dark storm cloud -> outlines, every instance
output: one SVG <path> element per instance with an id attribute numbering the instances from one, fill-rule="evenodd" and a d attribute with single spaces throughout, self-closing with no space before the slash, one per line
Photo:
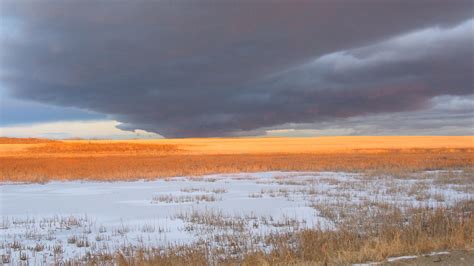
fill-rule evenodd
<path id="1" fill-rule="evenodd" d="M 16 97 L 57 105 L 77 107 L 109 115 L 123 123 L 121 128 L 153 131 L 167 137 L 214 136 L 254 133 L 261 129 L 289 123 L 307 123 L 381 113 L 417 110 L 429 107 L 433 97 L 444 95 L 465 95 L 473 93 L 473 26 L 471 1 L 288 1 L 142 1 L 41 1 L 2 1 L 1 12 L 3 22 L 0 59 L 2 84 Z"/>
<path id="2" fill-rule="evenodd" d="M 367 115 L 333 119 L 325 121 L 320 121 L 316 124 L 311 123 L 285 124 L 273 128 L 267 129 L 266 133 L 271 136 L 304 136 L 327 135 L 474 135 L 474 95 L 468 96 L 439 96 L 435 97 L 430 100 L 430 107 L 422 110 Z M 253 132 L 258 133 L 262 134 L 262 132 Z"/>

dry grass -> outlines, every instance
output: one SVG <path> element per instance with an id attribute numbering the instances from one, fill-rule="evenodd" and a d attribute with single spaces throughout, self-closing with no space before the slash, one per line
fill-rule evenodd
<path id="1" fill-rule="evenodd" d="M 51 141 L 53 142 L 40 143 L 43 145 L 28 145 L 31 144 L 39 144 L 34 142 L 25 144 L 17 143 L 16 146 L 24 149 L 13 152 L 8 156 L 4 154 L 3 155 L 7 157 L 42 157 L 40 158 L 73 157 L 114 156 L 118 155 L 123 156 L 127 155 L 132 156 L 141 156 L 146 155 L 150 156 L 159 155 L 167 155 L 179 152 L 177 145 L 167 144 L 156 144 L 134 143 L 125 142 L 109 143 L 105 143 L 90 141 L 77 142 L 63 141 Z"/>
<path id="2" fill-rule="evenodd" d="M 113 146 L 121 152 L 125 149 L 119 147 L 125 145 L 129 151 L 136 149 L 138 153 L 155 149 L 162 152 L 164 147 L 180 147 L 180 154 L 204 155 L 215 154 L 278 154 L 285 153 L 298 154 L 345 153 L 360 152 L 376 153 L 394 150 L 427 149 L 474 149 L 474 136 L 468 136 L 455 137 L 449 136 L 425 136 L 397 137 L 392 136 L 348 137 L 339 137 L 297 138 L 217 138 L 195 139 L 168 139 L 146 140 L 70 140 L 56 141 L 44 139 L 32 139 L 0 138 L 0 144 L 8 144 L 23 145 L 21 152 L 13 152 L 3 149 L 7 146 L 0 146 L 0 156 L 35 156 L 40 151 L 49 152 L 60 148 L 54 143 L 74 148 L 64 150 L 71 152 L 68 156 L 75 156 L 74 152 L 82 145 L 89 151 L 94 151 L 93 147 L 101 152 L 105 148 L 114 153 Z M 42 144 L 43 149 L 28 150 L 32 144 Z"/>
<path id="3" fill-rule="evenodd" d="M 153 203 L 175 203 L 196 202 L 213 202 L 221 199 L 213 195 L 204 194 L 196 195 L 173 195 L 169 194 L 167 195 L 158 195 L 153 197 L 152 202 Z"/>
<path id="4" fill-rule="evenodd" d="M 474 137 L 326 137 L 324 138 L 254 138 L 232 139 L 137 140 L 123 141 L 85 140 L 52 141 L 41 139 L 22 139 L 0 138 L 0 181 L 27 181 L 40 182 L 56 179 L 66 180 L 75 179 L 97 179 L 104 180 L 147 178 L 153 178 L 165 176 L 198 175 L 214 173 L 225 173 L 279 170 L 288 171 L 302 170 L 313 171 L 329 170 L 334 171 L 368 171 L 378 174 L 389 171 L 393 175 L 403 176 L 412 171 L 435 169 L 447 169 L 471 166 L 474 161 Z"/>
<path id="5" fill-rule="evenodd" d="M 361 263 L 373 261 L 382 261 L 391 256 L 421 254 L 436 250 L 468 249 L 472 248 L 474 236 L 474 201 L 465 201 L 452 208 L 431 209 L 427 208 L 413 208 L 403 211 L 395 207 L 379 212 L 378 223 L 371 223 L 361 227 L 351 223 L 344 223 L 335 230 L 327 231 L 316 229 L 308 229 L 296 232 L 268 236 L 265 241 L 273 247 L 269 252 L 248 250 L 243 256 L 232 256 L 223 250 L 215 250 L 204 243 L 191 246 L 179 246 L 165 250 L 146 249 L 135 251 L 134 256 L 124 256 L 121 252 L 107 256 L 107 261 L 122 265 L 264 265 L 346 265 L 352 263 Z M 228 220 L 223 219 L 221 214 L 207 216 L 196 216 L 200 223 L 211 223 L 215 226 L 227 225 Z M 93 263 L 101 263 L 105 261 L 102 257 L 97 257 Z M 367 218 L 362 217 L 363 213 L 356 213 L 355 216 L 368 222 Z M 231 238 L 238 246 L 240 239 Z M 234 228 L 235 224 L 229 225 Z"/>
<path id="6" fill-rule="evenodd" d="M 434 181 L 441 185 L 472 191 L 474 156 L 474 137 L 365 137 L 213 139 L 106 141 L 67 140 L 63 141 L 0 138 L 0 181 L 45 182 L 51 180 L 93 179 L 98 180 L 127 180 L 175 176 L 270 171 L 329 171 L 364 172 L 370 177 L 387 175 L 398 178 L 412 178 L 412 172 L 441 169 L 450 170 Z M 270 249 L 264 250 L 246 246 L 251 235 L 246 233 L 238 217 L 226 217 L 219 213 L 204 215 L 197 213 L 183 214 L 183 219 L 208 228 L 221 227 L 230 230 L 231 234 L 214 236 L 225 245 L 225 249 L 213 248 L 205 243 L 197 243 L 192 246 L 177 246 L 162 250 L 151 247 L 140 249 L 134 248 L 91 256 L 88 263 L 95 264 L 113 263 L 119 265 L 207 265 L 211 264 L 234 265 L 305 265 L 343 264 L 372 261 L 381 261 L 390 256 L 424 253 L 428 251 L 472 248 L 474 236 L 474 202 L 469 200 L 452 207 L 442 207 L 438 209 L 388 206 L 380 203 L 369 201 L 356 205 L 351 204 L 331 206 L 316 201 L 312 206 L 337 226 L 335 230 L 308 229 L 267 236 L 262 240 Z M 432 198 L 439 202 L 446 200 L 437 194 L 430 195 L 421 179 L 407 193 L 425 200 Z M 202 198 L 195 198 L 191 195 L 180 198 L 169 196 L 153 199 L 160 202 L 217 200 L 215 195 L 225 191 L 217 191 Z M 289 190 L 275 190 L 253 195 L 287 197 Z M 84 221 L 66 218 L 59 223 L 66 228 Z M 91 244 L 79 235 L 73 239 L 75 245 L 83 247 Z M 61 245 L 52 247 L 55 255 L 63 252 Z M 342 193 L 333 196 L 339 198 L 349 197 L 341 186 Z M 126 234 L 128 229 L 124 227 L 115 234 Z M 288 180 L 274 180 L 278 184 L 287 184 Z M 454 170 L 467 169 L 462 175 Z M 27 259 L 25 253 L 20 256 L 21 261 Z M 11 259 L 7 257 L 2 258 L 3 263 Z M 395 188 L 386 193 L 396 193 Z M 146 232 L 154 228 L 143 228 Z M 82 263 L 71 260 L 71 264 Z M 334 186 L 340 185 L 335 179 Z"/>
<path id="7" fill-rule="evenodd" d="M 54 156 L 54 151 L 45 156 L 30 157 L 24 156 L 8 156 L 0 157 L 0 181 L 18 181 L 43 182 L 54 179 L 59 180 L 89 179 L 104 180 L 131 180 L 136 179 L 191 175 L 200 175 L 216 173 L 233 173 L 267 171 L 369 171 L 375 174 L 389 173 L 395 176 L 403 176 L 414 171 L 441 169 L 450 169 L 470 167 L 474 164 L 474 149 L 418 149 L 414 150 L 393 150 L 381 153 L 354 152 L 350 153 L 298 154 L 254 154 L 198 155 L 176 154 L 149 155 L 138 153 L 134 155 L 86 156 Z"/>
<path id="8" fill-rule="evenodd" d="M 0 137 L 0 144 L 39 144 L 50 143 L 57 142 L 54 140 L 38 138 L 14 138 L 4 137 Z"/>
<path id="9" fill-rule="evenodd" d="M 361 262 L 380 261 L 392 256 L 424 254 L 436 251 L 473 248 L 474 232 L 474 202 L 472 198 L 472 168 L 465 171 L 437 171 L 412 174 L 405 179 L 342 173 L 327 173 L 323 176 L 311 176 L 305 173 L 279 173 L 270 178 L 252 179 L 252 175 L 242 175 L 235 179 L 256 182 L 267 181 L 247 197 L 263 197 L 265 201 L 272 197 L 279 200 L 298 201 L 297 206 L 313 207 L 317 220 L 297 218 L 290 213 L 284 216 L 260 213 L 232 211 L 232 208 L 192 207 L 191 203 L 219 201 L 241 189 L 233 190 L 229 180 L 213 177 L 215 184 L 195 183 L 191 187 L 187 181 L 198 181 L 198 178 L 175 179 L 177 183 L 169 184 L 164 181 L 157 182 L 174 186 L 173 190 L 151 195 L 145 199 L 160 204 L 183 204 L 187 206 L 159 223 L 106 225 L 100 224 L 86 216 L 42 217 L 4 217 L 0 223 L 0 228 L 10 228 L 15 233 L 1 243 L 7 250 L 12 250 L 5 259 L 17 262 L 34 256 L 33 250 L 41 250 L 58 255 L 49 262 L 65 261 L 74 265 L 181 265 L 342 265 Z M 183 232 L 194 239 L 186 243 L 159 242 L 172 232 Z M 66 254 L 79 248 L 87 252 L 85 256 L 67 257 Z M 174 220 L 180 221 L 175 229 L 165 225 Z M 465 187 L 465 194 L 452 191 L 455 187 Z M 26 243 L 22 239 L 41 239 L 44 241 Z M 63 243 L 55 240 L 61 234 Z"/>

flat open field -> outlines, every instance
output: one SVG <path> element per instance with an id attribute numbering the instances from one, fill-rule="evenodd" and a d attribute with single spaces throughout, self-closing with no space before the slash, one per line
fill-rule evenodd
<path id="1" fill-rule="evenodd" d="M 0 181 L 25 181 L 42 182 L 50 180 L 69 180 L 80 179 L 113 180 L 135 179 L 204 174 L 270 171 L 340 171 L 389 172 L 394 175 L 412 171 L 448 169 L 471 167 L 474 163 L 474 136 L 463 137 L 330 137 L 308 138 L 242 138 L 139 140 L 116 141 L 110 140 L 76 140 L 56 141 L 36 139 L 14 139 L 4 138 L 0 139 Z"/>
<path id="2" fill-rule="evenodd" d="M 133 140 L 126 141 L 86 140 L 0 139 L 0 254 L 3 265 L 97 264 L 104 265 L 345 265 L 353 263 L 397 263 L 409 258 L 414 263 L 444 260 L 473 264 L 474 232 L 474 136 L 462 137 L 346 137 Z"/>

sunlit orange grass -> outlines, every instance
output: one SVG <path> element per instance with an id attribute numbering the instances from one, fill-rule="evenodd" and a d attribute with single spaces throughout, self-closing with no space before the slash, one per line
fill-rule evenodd
<path id="1" fill-rule="evenodd" d="M 34 146 L 22 151 L 20 155 L 27 156 L 44 156 L 48 157 L 53 156 L 53 157 L 62 156 L 69 157 L 84 156 L 107 155 L 105 156 L 124 155 L 135 155 L 139 156 L 150 155 L 156 155 L 173 154 L 180 151 L 177 145 L 165 144 L 128 143 L 126 142 L 114 143 L 80 142 L 53 142 L 38 146 Z"/>
<path id="2" fill-rule="evenodd" d="M 14 138 L 4 137 L 0 137 L 0 144 L 30 144 L 47 143 L 56 142 L 58 141 L 48 139 L 36 138 Z"/>
<path id="3" fill-rule="evenodd" d="M 340 136 L 336 137 L 289 138 L 207 138 L 185 139 L 130 140 L 125 143 L 148 144 L 177 145 L 183 154 L 255 154 L 286 153 L 334 153 L 359 151 L 372 152 L 400 149 L 450 149 L 474 148 L 474 136 Z M 104 140 L 95 140 L 90 143 L 112 143 L 116 144 L 123 143 L 125 141 Z M 67 141 L 67 143 L 86 143 L 91 141 Z"/>
<path id="4" fill-rule="evenodd" d="M 121 140 L 79 140 L 53 141 L 42 139 L 24 139 L 0 138 L 0 157 L 17 157 L 24 156 L 28 157 L 49 156 L 66 156 L 71 157 L 87 155 L 91 156 L 102 155 L 106 156 L 113 155 L 138 155 L 136 156 L 163 154 L 186 154 L 199 155 L 208 154 L 294 154 L 351 153 L 355 152 L 378 153 L 389 152 L 395 150 L 440 149 L 474 149 L 474 136 L 420 136 L 404 137 L 382 136 L 353 136 L 347 137 L 290 138 L 218 138 L 196 139 Z"/>
<path id="5" fill-rule="evenodd" d="M 117 180 L 124 179 L 152 178 L 168 176 L 197 175 L 220 173 L 268 171 L 364 171 L 374 173 L 388 172 L 399 175 L 411 171 L 472 167 L 474 163 L 474 137 L 333 137 L 311 138 L 253 138 L 134 140 L 123 141 L 103 140 L 82 140 L 52 141 L 40 139 L 18 139 L 0 138 L 0 152 L 0 181 L 35 181 L 83 179 Z"/>
<path id="6" fill-rule="evenodd" d="M 134 155 L 122 156 L 59 157 L 0 157 L 1 181 L 19 181 L 42 182 L 53 180 L 91 179 L 98 180 L 132 180 L 136 179 L 191 175 L 199 175 L 215 173 L 227 173 L 269 171 L 346 171 L 350 172 L 361 171 L 403 175 L 412 171 L 443 169 L 456 169 L 474 166 L 474 149 L 419 149 L 417 150 L 394 150 L 381 153 L 363 153 L 355 152 L 351 153 L 295 154 L 252 154 L 200 155 L 173 154 L 150 156 L 138 156 Z"/>

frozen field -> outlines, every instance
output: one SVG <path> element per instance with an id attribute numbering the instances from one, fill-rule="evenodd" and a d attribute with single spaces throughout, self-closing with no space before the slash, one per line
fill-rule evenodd
<path id="1" fill-rule="evenodd" d="M 432 207 L 448 206 L 471 198 L 473 191 L 472 179 L 459 178 L 462 172 L 437 172 L 421 173 L 401 178 L 373 176 L 345 173 L 324 172 L 320 173 L 300 173 L 276 172 L 216 175 L 192 178 L 176 178 L 151 181 L 121 182 L 53 182 L 45 184 L 1 184 L 0 189 L 0 253 L 3 263 L 14 265 L 25 263 L 39 265 L 68 260 L 85 261 L 95 256 L 111 254 L 119 250 L 127 257 L 139 248 L 165 248 L 169 246 L 186 245 L 206 240 L 211 246 L 223 249 L 234 256 L 253 249 L 269 250 L 271 246 L 267 245 L 265 239 L 271 235 L 317 227 L 327 231 L 351 218 L 351 214 L 362 211 L 368 219 L 378 210 L 392 206 L 403 208 L 423 206 Z"/>

